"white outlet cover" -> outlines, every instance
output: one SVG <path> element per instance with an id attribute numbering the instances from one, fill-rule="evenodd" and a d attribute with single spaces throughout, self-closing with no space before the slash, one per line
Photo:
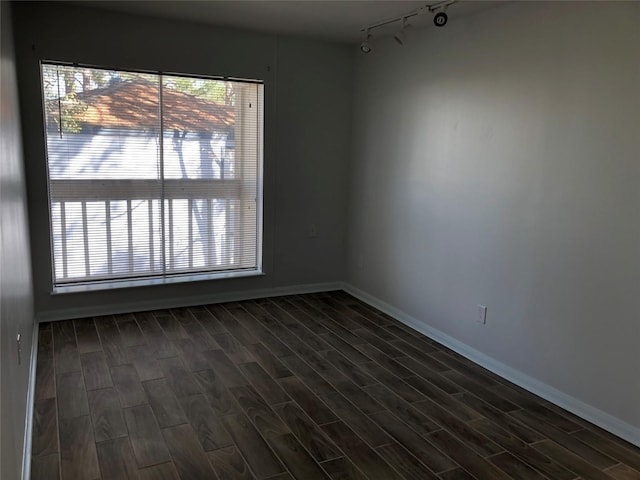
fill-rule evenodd
<path id="1" fill-rule="evenodd" d="M 479 304 L 478 303 L 477 310 L 477 316 L 476 321 L 479 323 L 486 324 L 486 321 L 487 307 L 483 305 Z"/>

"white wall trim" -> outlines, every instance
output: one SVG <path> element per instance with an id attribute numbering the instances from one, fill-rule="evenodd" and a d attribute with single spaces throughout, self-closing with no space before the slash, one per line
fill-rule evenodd
<path id="1" fill-rule="evenodd" d="M 29 376 L 27 394 L 27 400 L 25 421 L 22 466 L 22 480 L 30 480 L 30 474 L 32 447 L 32 434 L 33 426 L 34 404 L 36 375 L 37 355 L 39 328 L 38 322 L 34 322 L 32 330 L 31 351 L 29 369 Z"/>
<path id="2" fill-rule="evenodd" d="M 639 447 L 640 447 L 640 429 L 561 391 L 499 361 L 469 346 L 409 315 L 397 308 L 345 282 L 343 289 L 350 294 L 392 316 L 403 323 L 496 374 L 566 410 Z"/>
<path id="3" fill-rule="evenodd" d="M 113 305 L 99 305 L 86 307 L 45 311 L 36 313 L 37 322 L 53 321 L 104 315 L 171 308 L 227 302 L 279 296 L 321 292 L 326 291 L 343 289 L 343 282 L 327 282 L 325 283 L 307 284 L 221 293 L 217 293 L 188 297 L 161 298 L 137 302 L 132 302 Z"/>

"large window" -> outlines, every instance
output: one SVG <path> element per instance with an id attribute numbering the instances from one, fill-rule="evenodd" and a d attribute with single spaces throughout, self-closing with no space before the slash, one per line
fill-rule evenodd
<path id="1" fill-rule="evenodd" d="M 263 86 L 261 82 L 110 70 L 44 63 L 42 69 L 46 131 L 54 287 L 63 291 L 67 286 L 113 284 L 120 281 L 145 283 L 177 277 L 188 279 L 259 273 L 261 269 L 263 104 Z"/>

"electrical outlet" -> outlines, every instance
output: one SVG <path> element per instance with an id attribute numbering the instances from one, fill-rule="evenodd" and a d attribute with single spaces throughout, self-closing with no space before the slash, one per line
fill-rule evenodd
<path id="1" fill-rule="evenodd" d="M 477 310 L 477 315 L 476 320 L 477 322 L 482 324 L 486 324 L 487 307 L 483 305 L 479 304 L 478 303 Z"/>
<path id="2" fill-rule="evenodd" d="M 19 331 L 16 336 L 17 350 L 17 357 L 18 365 L 22 364 L 21 363 L 22 348 L 21 347 L 21 334 Z"/>

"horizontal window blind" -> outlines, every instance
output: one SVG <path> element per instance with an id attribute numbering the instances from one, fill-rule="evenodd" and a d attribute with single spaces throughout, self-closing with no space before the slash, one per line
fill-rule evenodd
<path id="1" fill-rule="evenodd" d="M 221 272 L 261 270 L 263 99 L 263 83 L 255 81 L 236 81 L 188 76 L 132 72 L 43 63 L 42 68 L 46 133 L 54 286 Z"/>

